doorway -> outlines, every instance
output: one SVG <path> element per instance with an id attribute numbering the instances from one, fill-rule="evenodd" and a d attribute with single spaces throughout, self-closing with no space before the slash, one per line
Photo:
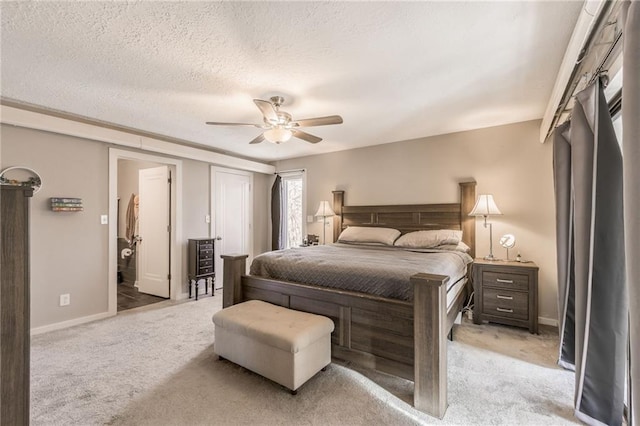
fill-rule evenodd
<path id="1" fill-rule="evenodd" d="M 181 233 L 181 191 L 178 184 L 182 175 L 182 165 L 180 160 L 110 148 L 109 177 L 109 313 L 114 315 L 118 312 L 170 299 L 175 300 L 182 297 L 180 278 L 182 274 L 182 248 L 178 243 Z"/>
<path id="2" fill-rule="evenodd" d="M 159 302 L 167 299 L 170 294 L 169 284 L 170 264 L 169 250 L 170 242 L 170 173 L 169 166 L 153 162 L 118 159 L 118 216 L 117 220 L 118 262 L 117 308 L 118 312 Z"/>

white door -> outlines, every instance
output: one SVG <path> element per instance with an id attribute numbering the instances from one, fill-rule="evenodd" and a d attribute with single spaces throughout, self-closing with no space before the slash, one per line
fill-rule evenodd
<path id="1" fill-rule="evenodd" d="M 226 254 L 251 254 L 252 198 L 251 190 L 253 177 L 252 173 L 212 167 L 212 183 L 213 193 L 212 200 L 213 204 L 212 211 L 214 215 L 212 234 L 216 239 L 215 248 L 215 288 L 222 288 L 223 262 L 219 255 Z"/>
<path id="2" fill-rule="evenodd" d="M 138 233 L 142 240 L 138 245 L 138 291 L 166 298 L 170 296 L 169 290 L 170 256 L 170 194 L 169 171 L 167 166 L 139 170 L 139 200 Z"/>

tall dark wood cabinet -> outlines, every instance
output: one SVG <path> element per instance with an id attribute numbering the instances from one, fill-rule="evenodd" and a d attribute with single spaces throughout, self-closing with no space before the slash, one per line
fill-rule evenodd
<path id="1" fill-rule="evenodd" d="M 210 238 L 200 238 L 198 239 L 188 239 L 188 251 L 189 249 L 188 263 L 189 298 L 191 298 L 191 287 L 193 282 L 195 286 L 195 297 L 198 301 L 199 280 L 204 280 L 206 293 L 208 294 L 209 283 L 211 285 L 212 297 L 214 294 L 214 282 L 215 276 L 214 253 L 214 239 Z"/>
<path id="2" fill-rule="evenodd" d="M 18 186 L 0 186 L 1 191 L 0 204 L 0 273 L 1 277 L 0 298 L 0 425 L 29 425 L 30 371 L 30 288 L 29 265 L 29 201 L 34 192 L 31 188 Z"/>

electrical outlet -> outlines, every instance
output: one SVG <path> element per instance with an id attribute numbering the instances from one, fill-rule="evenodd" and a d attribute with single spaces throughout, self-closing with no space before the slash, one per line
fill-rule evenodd
<path id="1" fill-rule="evenodd" d="M 59 298 L 59 306 L 65 306 L 70 305 L 70 294 L 61 294 Z"/>
<path id="2" fill-rule="evenodd" d="M 473 320 L 473 312 L 472 310 L 468 310 L 467 313 L 467 317 L 469 321 Z"/>

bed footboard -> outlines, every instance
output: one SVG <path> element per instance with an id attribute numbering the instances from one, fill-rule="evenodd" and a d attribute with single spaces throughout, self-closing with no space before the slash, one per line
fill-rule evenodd
<path id="1" fill-rule="evenodd" d="M 447 407 L 447 344 L 446 337 L 450 328 L 447 323 L 446 285 L 449 280 L 446 276 L 426 274 L 417 274 L 411 277 L 414 295 L 414 407 L 419 410 L 441 419 L 444 415 Z"/>
<path id="2" fill-rule="evenodd" d="M 458 309 L 465 296 L 461 294 L 448 312 L 446 301 L 447 276 L 428 274 L 417 274 L 411 277 L 414 294 L 414 302 L 407 302 L 340 290 L 274 280 L 245 275 L 247 255 L 221 255 L 224 260 L 223 279 L 223 308 L 255 298 L 289 308 L 331 317 L 335 324 L 335 330 L 332 336 L 332 356 L 414 381 L 414 407 L 437 418 L 443 418 L 447 405 L 447 345 L 446 338 L 456 314 L 450 310 Z"/>
<path id="3" fill-rule="evenodd" d="M 219 256 L 223 259 L 223 308 L 242 302 L 242 293 L 241 278 L 246 272 L 246 259 L 248 258 L 248 254 L 232 254 L 228 255 L 223 255 Z"/>

